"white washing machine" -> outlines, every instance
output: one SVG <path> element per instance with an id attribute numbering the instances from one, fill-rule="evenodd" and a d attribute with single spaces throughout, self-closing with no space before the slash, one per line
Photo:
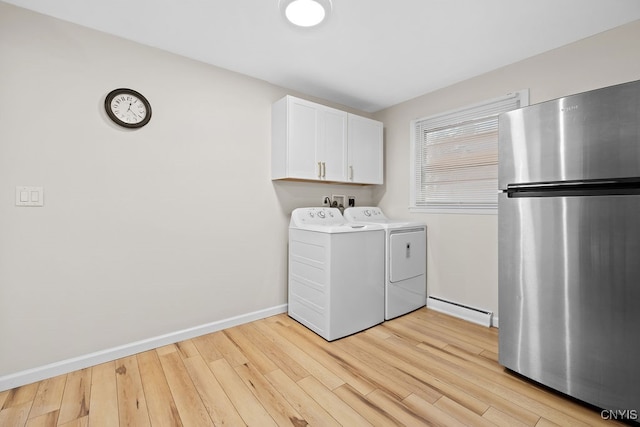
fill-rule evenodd
<path id="1" fill-rule="evenodd" d="M 353 207 L 345 209 L 344 214 L 345 219 L 352 223 L 364 223 L 380 225 L 385 229 L 385 270 L 384 274 L 385 282 L 385 320 L 391 319 L 415 310 L 426 305 L 426 224 L 422 223 L 388 219 L 378 207 Z"/>
<path id="2" fill-rule="evenodd" d="M 298 208 L 292 212 L 289 230 L 289 244 L 288 315 L 327 340 L 331 341 L 366 329 L 384 321 L 384 248 L 385 234 L 383 228 L 374 224 L 348 224 L 337 208 Z"/>

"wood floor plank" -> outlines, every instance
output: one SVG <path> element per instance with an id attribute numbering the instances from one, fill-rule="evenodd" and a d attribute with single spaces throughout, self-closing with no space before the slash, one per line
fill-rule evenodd
<path id="1" fill-rule="evenodd" d="M 276 365 L 295 381 L 297 381 L 311 374 L 280 347 L 272 337 L 264 335 L 258 326 L 259 321 L 248 325 L 244 330 L 251 339 L 260 347 L 262 352 Z"/>
<path id="2" fill-rule="evenodd" d="M 429 403 L 433 403 L 443 396 L 441 392 L 432 388 L 425 382 L 398 369 L 393 365 L 384 361 L 376 354 L 377 348 L 375 342 L 376 338 L 372 335 L 355 335 L 340 343 L 344 349 L 362 361 L 363 364 L 370 366 L 373 371 L 370 375 L 371 379 L 375 381 L 376 387 L 385 390 L 389 393 L 395 395 L 400 401 L 411 394 L 417 394 Z"/>
<path id="3" fill-rule="evenodd" d="M 28 402 L 31 404 L 35 397 L 39 387 L 40 383 L 35 383 L 29 384 L 9 390 L 4 402 L 2 409 L 10 408 L 16 406 L 21 406 L 23 403 Z"/>
<path id="4" fill-rule="evenodd" d="M 485 350 L 479 355 L 485 358 L 494 362 L 498 363 L 498 353 L 496 352 Z"/>
<path id="5" fill-rule="evenodd" d="M 58 420 L 59 410 L 54 410 L 56 411 L 51 411 L 33 418 L 30 418 L 27 420 L 26 427 L 56 427 L 58 424 Z"/>
<path id="6" fill-rule="evenodd" d="M 489 404 L 479 399 L 465 391 L 465 390 L 418 368 L 400 357 L 389 352 L 380 353 L 381 349 L 387 342 L 379 342 L 367 335 L 360 335 L 354 338 L 360 347 L 369 352 L 376 355 L 382 362 L 394 367 L 402 375 L 413 379 L 415 383 L 424 385 L 419 393 L 414 393 L 424 400 L 431 403 L 436 402 L 433 398 L 433 390 L 438 398 L 444 395 L 478 414 L 482 414 L 489 408 Z"/>
<path id="7" fill-rule="evenodd" d="M 159 356 L 172 353 L 177 352 L 179 351 L 177 345 L 177 343 L 174 343 L 163 346 L 162 346 L 156 349 L 155 350 Z"/>
<path id="8" fill-rule="evenodd" d="M 317 402 L 343 426 L 373 426 L 369 422 L 350 406 L 329 390 L 326 386 L 313 376 L 310 376 L 300 380 L 297 384 L 311 397 Z"/>
<path id="9" fill-rule="evenodd" d="M 182 426 L 182 422 L 176 406 L 157 352 L 153 350 L 137 354 L 138 364 L 148 409 L 151 425 L 155 427 L 161 427 Z"/>
<path id="10" fill-rule="evenodd" d="M 204 360 L 208 363 L 218 359 L 223 358 L 223 354 L 216 348 L 215 344 L 212 339 L 211 334 L 208 334 L 194 338 L 191 340 Z"/>
<path id="11" fill-rule="evenodd" d="M 35 418 L 46 413 L 59 410 L 62 399 L 67 377 L 65 374 L 41 381 L 34 399 L 29 416 L 29 418 Z"/>
<path id="12" fill-rule="evenodd" d="M 241 426 L 245 424 L 238 412 L 220 384 L 202 357 L 192 357 L 184 361 L 185 366 L 192 380 L 209 415 L 215 425 Z"/>
<path id="13" fill-rule="evenodd" d="M 340 426 L 340 424 L 320 405 L 312 398 L 295 382 L 281 370 L 277 370 L 265 375 L 268 380 L 279 392 L 304 418 L 310 425 L 325 426 Z"/>
<path id="14" fill-rule="evenodd" d="M 236 372 L 224 358 L 209 363 L 209 366 L 216 378 L 222 386 L 231 401 L 246 424 L 252 426 L 275 426 L 276 424 L 272 418 L 251 391 L 247 388 L 242 380 Z"/>
<path id="15" fill-rule="evenodd" d="M 280 347 L 293 359 L 302 366 L 304 366 L 305 370 L 321 382 L 331 390 L 343 384 L 343 380 L 313 358 L 312 355 L 303 350 L 303 346 L 298 336 L 291 333 L 290 329 L 277 323 L 267 326 L 264 324 L 258 324 L 259 329 L 265 334 L 269 334 L 276 344 Z"/>
<path id="16" fill-rule="evenodd" d="M 357 346 L 357 338 L 352 336 L 336 342 L 337 346 L 357 359 L 361 374 L 365 376 L 374 384 L 375 388 L 383 390 L 387 393 L 393 395 L 396 399 L 401 400 L 405 398 L 419 387 L 413 387 L 409 382 L 407 378 L 402 377 L 402 373 L 393 367 L 383 362 L 375 355 Z M 433 394 L 433 402 L 442 395 L 434 391 Z"/>
<path id="17" fill-rule="evenodd" d="M 402 401 L 403 403 L 414 412 L 426 420 L 428 425 L 446 427 L 461 427 L 468 426 L 452 416 L 420 398 L 419 396 L 412 394 Z"/>
<path id="18" fill-rule="evenodd" d="M 473 375 L 467 375 L 462 368 L 444 362 L 436 357 L 429 357 L 427 353 L 413 345 L 413 340 L 406 342 L 396 336 L 385 341 L 381 346 L 413 368 L 416 375 L 421 376 L 426 373 L 465 392 L 488 405 L 493 406 L 530 425 L 535 424 L 539 417 L 536 413 L 515 403 L 515 397 L 510 395 L 506 397 L 504 395 L 495 393 L 493 383 Z M 410 353 L 409 349 L 414 351 Z"/>
<path id="19" fill-rule="evenodd" d="M 32 405 L 32 401 L 27 401 L 22 403 L 13 405 L 4 409 L 0 410 L 0 426 L 14 426 L 18 427 L 26 425 L 31 407 Z"/>
<path id="20" fill-rule="evenodd" d="M 296 340 L 301 340 L 299 345 L 304 346 L 305 350 L 308 354 L 312 354 L 314 359 L 323 365 L 346 383 L 350 385 L 362 395 L 368 394 L 375 389 L 374 384 L 358 372 L 356 367 L 348 362 L 348 355 L 338 347 L 328 342 L 311 331 L 296 323 L 296 326 L 291 328 L 291 334 L 297 335 Z"/>
<path id="21" fill-rule="evenodd" d="M 498 352 L 497 341 L 498 332 L 497 328 L 483 326 L 442 314 L 438 316 L 430 316 L 426 317 L 426 322 L 424 315 L 427 311 L 418 311 L 415 316 L 403 316 L 407 320 L 418 324 L 423 327 L 427 327 L 433 333 L 446 336 L 453 336 L 461 340 L 466 341 L 479 347 Z"/>
<path id="22" fill-rule="evenodd" d="M 92 371 L 91 368 L 87 368 L 68 374 L 57 423 L 62 424 L 69 423 L 77 419 L 85 417 L 89 414 L 89 409 Z"/>
<path id="23" fill-rule="evenodd" d="M 562 427 L 550 421 L 545 419 L 546 418 L 541 418 L 535 427 Z"/>
<path id="24" fill-rule="evenodd" d="M 279 392 L 259 371 L 248 364 L 244 364 L 235 368 L 236 371 L 242 379 L 247 387 L 256 397 L 279 426 L 287 425 L 302 426 L 308 423 L 299 412 L 297 412 L 289 402 L 285 400 Z"/>
<path id="25" fill-rule="evenodd" d="M 8 397 L 11 392 L 11 390 L 6 390 L 2 392 L 0 392 L 0 410 L 3 408 L 4 404 Z"/>
<path id="26" fill-rule="evenodd" d="M 383 409 L 374 404 L 368 400 L 348 383 L 347 383 L 333 390 L 333 393 L 350 406 L 371 424 L 375 426 L 395 426 L 399 424 L 392 416 Z"/>
<path id="27" fill-rule="evenodd" d="M 86 417 L 79 418 L 72 421 L 68 423 L 62 424 L 58 424 L 58 427 L 89 427 L 89 416 L 84 416 Z"/>
<path id="28" fill-rule="evenodd" d="M 145 427 L 150 425 L 147 406 L 139 371 L 136 356 L 129 356 L 116 361 L 116 375 L 119 421 L 120 425 Z"/>
<path id="29" fill-rule="evenodd" d="M 411 338 L 410 336 L 404 334 L 402 327 L 398 331 L 398 325 L 393 327 L 387 322 L 381 324 L 372 329 L 379 329 L 387 335 L 387 339 L 395 337 L 401 337 L 407 340 Z M 429 335 L 425 335 L 416 333 L 414 341 L 416 345 L 422 342 L 423 343 L 436 347 L 444 348 L 446 346 L 450 343 Z"/>
<path id="30" fill-rule="evenodd" d="M 189 426 L 210 426 L 212 422 L 196 388 L 190 377 L 181 357 L 178 352 L 162 355 L 159 357 L 164 373 L 182 424 Z"/>
<path id="31" fill-rule="evenodd" d="M 426 425 L 428 421 L 402 402 L 395 399 L 381 389 L 377 389 L 365 397 L 371 402 L 382 409 L 396 419 L 400 425 L 410 426 L 415 425 Z"/>
<path id="32" fill-rule="evenodd" d="M 247 363 L 247 359 L 244 355 L 238 348 L 232 340 L 230 340 L 225 331 L 220 331 L 210 334 L 213 344 L 216 348 L 229 363 L 233 367 Z"/>
<path id="33" fill-rule="evenodd" d="M 442 360 L 463 371 L 467 375 L 474 375 L 484 379 L 487 383 L 493 385 L 492 392 L 500 391 L 499 395 L 506 397 L 512 395 L 512 401 L 517 399 L 520 406 L 528 407 L 532 406 L 536 408 L 536 413 L 562 425 L 574 420 L 580 420 L 587 425 L 595 423 L 605 425 L 607 420 L 591 420 L 591 412 L 576 404 L 566 404 L 558 405 L 554 395 L 549 391 L 511 375 L 496 375 L 490 371 L 503 372 L 503 368 L 496 370 L 477 365 L 475 360 L 471 362 L 468 357 L 460 357 L 464 353 L 454 354 L 446 349 L 437 349 L 426 346 L 418 346 L 421 351 L 426 351 L 436 356 L 436 360 Z"/>
<path id="34" fill-rule="evenodd" d="M 242 325 L 226 330 L 227 335 L 251 363 L 254 367 L 264 374 L 278 369 L 278 367 L 270 358 L 265 355 L 255 341 L 251 340 L 249 336 L 243 331 L 249 326 L 245 325 Z"/>
<path id="35" fill-rule="evenodd" d="M 119 426 L 119 416 L 117 384 L 115 362 L 108 362 L 92 367 L 90 396 L 91 400 L 89 406 L 89 424 L 96 425 L 107 427 L 115 427 Z"/>
<path id="36" fill-rule="evenodd" d="M 377 327 L 370 328 L 362 332 L 362 334 L 367 334 L 375 338 L 381 339 L 385 339 L 389 338 L 392 334 L 389 330 L 382 328 L 382 324 L 380 325 L 375 326 Z"/>
<path id="37" fill-rule="evenodd" d="M 483 418 L 487 419 L 493 424 L 500 427 L 527 427 L 528 425 L 502 412 L 495 408 L 491 407 L 483 414 Z M 540 423 L 540 419 L 536 424 L 536 425 Z"/>
<path id="38" fill-rule="evenodd" d="M 466 425 L 489 427 L 491 427 L 492 423 L 486 419 L 456 402 L 450 399 L 446 396 L 444 396 L 436 402 L 433 406 L 438 408 L 447 413 L 461 422 Z"/>
<path id="39" fill-rule="evenodd" d="M 477 354 L 481 353 L 485 348 L 474 342 L 470 342 L 455 332 L 446 333 L 431 327 L 425 322 L 416 322 L 406 318 L 401 317 L 391 320 L 386 326 L 391 329 L 399 332 L 402 336 L 410 338 L 420 343 L 426 337 L 446 343 L 448 345 L 454 345 L 471 353 Z M 436 347 L 443 347 L 441 344 Z"/>
<path id="40" fill-rule="evenodd" d="M 582 407 L 570 414 L 566 410 L 572 406 L 564 403 L 561 408 L 556 406 L 552 393 L 548 391 L 510 375 L 496 375 L 462 359 L 451 360 L 450 355 L 440 349 L 432 349 L 428 352 L 435 356 L 430 358 L 431 364 L 429 369 L 439 369 L 444 372 L 455 372 L 454 380 L 468 382 L 477 391 L 483 389 L 486 396 L 503 405 L 498 408 L 508 413 L 510 409 L 525 415 L 522 409 L 527 408 L 529 413 L 544 417 L 561 425 L 571 424 L 576 425 L 597 425 L 604 424 L 606 420 L 591 419 L 592 412 L 586 411 Z M 509 414 L 518 418 L 515 412 Z M 419 352 L 427 351 L 420 347 Z M 511 405 L 504 405 L 507 401 Z"/>
<path id="41" fill-rule="evenodd" d="M 484 369 L 500 374 L 504 372 L 504 367 L 492 360 L 488 359 L 482 355 L 483 351 L 479 354 L 471 353 L 452 345 L 448 345 L 441 350 L 444 352 L 450 354 L 452 358 L 461 359 L 465 360 L 467 362 L 475 364 Z M 431 351 L 432 347 L 427 346 L 423 344 L 419 344 L 417 347 L 424 350 Z"/>
<path id="42" fill-rule="evenodd" d="M 463 331 L 476 337 L 481 337 L 486 339 L 488 343 L 497 345 L 498 329 L 494 327 L 487 327 L 472 323 L 463 319 L 425 308 L 412 313 L 412 319 L 420 319 L 430 324 L 439 325 L 445 328 L 449 328 L 458 331 Z"/>
<path id="43" fill-rule="evenodd" d="M 179 342 L 175 344 L 179 353 L 183 359 L 187 359 L 187 358 L 199 356 L 200 354 L 197 348 L 191 339 Z"/>

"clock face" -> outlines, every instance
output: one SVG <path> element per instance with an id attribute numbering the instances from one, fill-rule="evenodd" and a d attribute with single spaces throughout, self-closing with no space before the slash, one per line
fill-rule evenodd
<path id="1" fill-rule="evenodd" d="M 147 124 L 151 117 L 151 108 L 149 103 L 144 96 L 134 90 L 121 88 L 114 90 L 108 94 L 105 100 L 105 108 L 108 115 L 114 122 L 121 126 L 129 128 L 136 128 L 141 127 Z"/>

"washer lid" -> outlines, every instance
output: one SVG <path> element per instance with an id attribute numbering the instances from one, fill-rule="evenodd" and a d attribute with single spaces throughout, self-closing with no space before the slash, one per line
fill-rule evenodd
<path id="1" fill-rule="evenodd" d="M 337 208 L 316 207 L 318 208 L 299 208 L 294 210 L 291 215 L 290 228 L 294 228 L 327 233 L 340 233 L 378 230 L 383 229 L 379 226 L 374 224 L 364 224 L 348 223 Z"/>
<path id="2" fill-rule="evenodd" d="M 388 219 L 381 210 L 379 207 L 353 207 L 345 209 L 344 213 L 344 217 L 348 222 L 365 223 L 374 223 L 379 225 L 386 229 L 404 228 L 413 227 L 424 227 L 427 225 L 420 222 L 401 220 L 396 220 Z"/>
<path id="3" fill-rule="evenodd" d="M 313 224 L 309 225 L 299 226 L 290 225 L 290 228 L 296 229 L 300 229 L 324 233 L 333 233 L 331 234 L 340 233 L 360 232 L 369 231 L 383 231 L 383 228 L 378 225 L 374 224 L 359 224 L 343 223 L 345 224 L 331 225 L 317 225 Z"/>
<path id="4" fill-rule="evenodd" d="M 344 210 L 344 217 L 347 221 L 354 222 L 376 222 L 387 219 L 379 207 L 351 207 Z"/>

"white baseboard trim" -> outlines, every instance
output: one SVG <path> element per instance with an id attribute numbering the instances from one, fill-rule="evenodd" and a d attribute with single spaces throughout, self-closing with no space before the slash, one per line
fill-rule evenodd
<path id="1" fill-rule="evenodd" d="M 221 330 L 278 314 L 287 312 L 287 303 L 269 308 L 229 318 L 190 328 L 115 347 L 26 370 L 0 377 L 0 392 L 49 378 L 135 354 L 163 346 Z"/>
<path id="2" fill-rule="evenodd" d="M 434 310 L 484 326 L 489 327 L 493 325 L 493 312 L 466 306 L 436 297 L 429 296 L 427 299 L 427 307 Z"/>

